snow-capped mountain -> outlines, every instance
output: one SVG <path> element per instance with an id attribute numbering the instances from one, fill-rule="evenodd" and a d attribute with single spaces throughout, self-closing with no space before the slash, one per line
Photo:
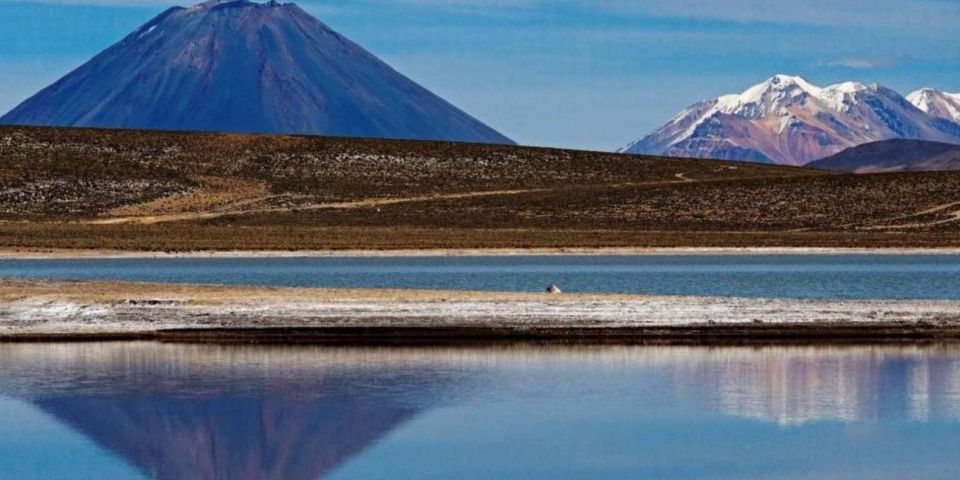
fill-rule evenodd
<path id="1" fill-rule="evenodd" d="M 896 92 L 883 86 L 848 82 L 821 88 L 811 84 L 800 77 L 777 75 L 738 94 L 727 95 L 695 104 L 649 135 L 620 150 L 629 153 L 766 162 L 781 164 L 802 165 L 860 144 L 894 138 L 910 138 L 960 144 L 960 124 L 927 114 Z"/>
<path id="2" fill-rule="evenodd" d="M 356 44 L 338 34 L 294 4 L 254 3 L 244 0 L 214 0 L 188 8 L 172 7 L 1 118 L 0 123 L 14 124 L 271 133 L 287 133 L 500 143 L 512 141 L 400 74 Z"/>
<path id="3" fill-rule="evenodd" d="M 908 95 L 907 99 L 921 110 L 931 115 L 956 122 L 960 122 L 960 93 L 952 94 L 940 91 L 930 88 L 924 88 Z"/>

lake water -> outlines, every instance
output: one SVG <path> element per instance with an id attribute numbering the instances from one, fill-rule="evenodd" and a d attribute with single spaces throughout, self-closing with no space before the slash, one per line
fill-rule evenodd
<path id="1" fill-rule="evenodd" d="M 348 258 L 326 257 L 296 258 L 195 258 L 47 260 L 0 260 L 0 276 L 23 276 L 43 278 L 87 279 L 312 287 L 452 289 L 499 291 L 542 291 L 549 283 L 557 283 L 566 292 L 592 292 L 794 298 L 895 299 L 960 299 L 960 255 L 690 255 L 422 257 Z"/>
<path id="2" fill-rule="evenodd" d="M 547 479 L 960 479 L 960 347 L 778 347 L 764 348 L 590 347 L 453 349 L 371 349 L 314 347 L 200 346 L 147 343 L 3 344 L 0 352 L 0 478 L 33 479 L 83 478 L 248 479 L 542 478 Z"/>

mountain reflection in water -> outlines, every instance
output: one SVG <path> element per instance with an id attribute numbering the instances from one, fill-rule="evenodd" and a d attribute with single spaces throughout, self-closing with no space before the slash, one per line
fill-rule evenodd
<path id="1" fill-rule="evenodd" d="M 693 370 L 681 362 L 672 364 L 672 374 L 679 378 L 690 374 L 688 381 L 678 381 L 678 395 L 690 395 L 703 398 L 704 406 L 721 413 L 786 425 L 797 425 L 815 421 L 831 420 L 848 422 L 887 419 L 903 419 L 919 421 L 960 419 L 960 351 L 911 348 L 812 349 L 768 349 L 756 351 L 736 350 L 719 350 L 704 356 Z"/>
<path id="2" fill-rule="evenodd" d="M 315 479 L 368 446 L 424 408 L 405 401 L 403 396 L 366 395 L 363 384 L 392 383 L 413 392 L 430 394 L 435 388 L 442 388 L 448 379 L 407 377 L 403 372 L 384 378 L 377 369 L 344 369 L 344 359 L 322 353 L 315 356 L 304 350 L 172 347 L 146 344 L 134 345 L 107 344 L 20 347 L 0 347 L 6 388 L 121 457 L 154 479 Z"/>
<path id="3" fill-rule="evenodd" d="M 678 416 L 738 419 L 796 429 L 817 422 L 923 422 L 960 420 L 960 349 L 953 347 L 821 347 L 739 348 L 646 347 L 438 349 L 381 349 L 243 346 L 200 346 L 145 343 L 106 343 L 102 344 L 0 345 L 0 394 L 28 402 L 136 468 L 146 477 L 165 479 L 312 479 L 330 474 L 403 430 L 405 425 L 438 410 L 490 406 L 554 404 L 595 405 L 597 410 L 582 419 L 586 424 L 620 408 L 653 418 L 673 409 Z M 504 437 L 502 441 L 524 449 L 522 440 Z M 416 461 L 431 462 L 431 451 L 422 451 Z"/>

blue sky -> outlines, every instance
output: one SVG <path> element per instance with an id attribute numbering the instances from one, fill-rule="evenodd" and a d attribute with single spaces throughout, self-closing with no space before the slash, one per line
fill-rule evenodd
<path id="1" fill-rule="evenodd" d="M 741 90 L 777 73 L 798 74 L 819 85 L 848 80 L 882 83 L 905 94 L 924 85 L 958 93 L 960 87 L 960 0 L 941 0 L 535 0 L 301 0 L 299 5 L 428 88 L 522 144 L 610 150 L 648 133 L 694 101 Z M 22 1 L 0 0 L 0 111 L 6 111 L 176 2 L 161 0 L 62 0 Z"/>

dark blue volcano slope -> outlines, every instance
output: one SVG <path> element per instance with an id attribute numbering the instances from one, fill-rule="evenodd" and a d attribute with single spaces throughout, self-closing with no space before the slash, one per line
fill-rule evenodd
<path id="1" fill-rule="evenodd" d="M 96 57 L 29 99 L 0 119 L 0 123 L 32 125 L 300 134 L 496 143 L 512 141 L 400 74 L 356 44 L 338 34 L 293 4 L 260 4 L 237 0 L 204 3 L 190 8 L 177 7 L 169 9 Z"/>

